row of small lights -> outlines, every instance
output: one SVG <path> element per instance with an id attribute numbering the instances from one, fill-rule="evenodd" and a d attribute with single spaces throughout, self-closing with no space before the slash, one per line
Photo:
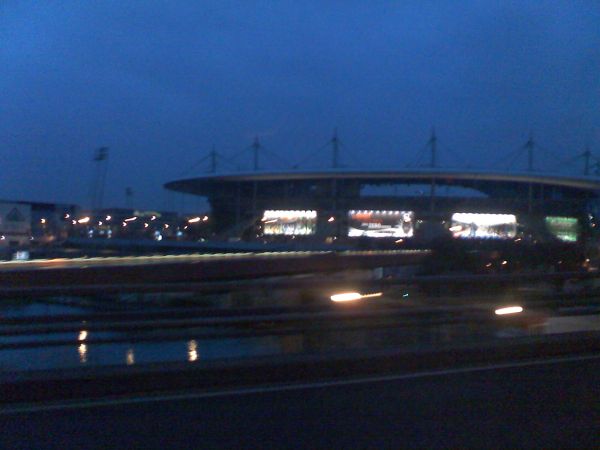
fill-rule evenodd
<path id="1" fill-rule="evenodd" d="M 73 219 L 72 222 L 73 225 L 80 224 L 85 224 L 90 223 L 91 219 L 88 215 L 77 220 Z M 209 217 L 205 215 L 206 216 L 200 217 L 198 216 L 190 219 L 186 222 L 191 223 L 205 222 L 209 220 Z M 128 222 L 132 222 L 138 219 L 137 215 L 126 219 L 122 222 L 122 226 L 126 227 Z M 104 221 L 109 222 L 113 216 L 107 215 Z M 154 215 L 150 217 L 150 221 L 154 221 L 157 217 Z M 46 223 L 46 219 L 42 217 L 41 221 L 42 225 Z M 69 219 L 71 215 L 65 214 L 64 218 Z M 147 228 L 149 225 L 146 221 L 143 227 Z M 103 225 L 103 221 L 99 221 L 98 224 L 99 226 Z M 164 228 L 169 228 L 169 224 L 164 224 Z"/>
<path id="2" fill-rule="evenodd" d="M 412 211 L 384 210 L 352 210 L 348 213 L 352 215 L 357 214 L 372 214 L 393 215 L 399 215 L 404 212 L 408 213 Z"/>

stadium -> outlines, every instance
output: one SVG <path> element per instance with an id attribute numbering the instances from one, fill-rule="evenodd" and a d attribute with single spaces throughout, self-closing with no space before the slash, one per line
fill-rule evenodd
<path id="1" fill-rule="evenodd" d="M 468 239 L 505 240 L 523 239 L 544 242 L 581 242 L 593 237 L 600 208 L 598 195 L 600 182 L 592 177 L 572 177 L 531 172 L 507 172 L 421 168 L 387 171 L 334 169 L 305 172 L 296 171 L 213 174 L 172 181 L 164 185 L 168 190 L 205 197 L 211 205 L 214 231 L 221 236 L 269 242 L 293 239 L 328 243 L 378 241 L 429 241 L 442 235 Z"/>

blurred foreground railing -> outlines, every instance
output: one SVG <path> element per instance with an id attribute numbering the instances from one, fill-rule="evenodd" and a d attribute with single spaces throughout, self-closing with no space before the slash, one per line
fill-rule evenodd
<path id="1" fill-rule="evenodd" d="M 549 319 L 565 317 L 597 318 L 600 313 L 600 296 L 594 284 L 600 273 L 583 271 L 545 274 L 537 273 L 436 276 L 401 276 L 372 279 L 327 276 L 277 277 L 267 279 L 182 282 L 67 285 L 7 286 L 0 289 L 6 297 L 25 295 L 55 296 L 60 295 L 81 296 L 128 292 L 147 293 L 182 292 L 204 294 L 235 292 L 253 294 L 271 291 L 292 292 L 305 289 L 320 293 L 321 302 L 294 306 L 194 308 L 155 307 L 126 311 L 100 311 L 72 314 L 0 317 L 0 394 L 4 402 L 36 401 L 164 390 L 244 385 L 254 383 L 285 382 L 341 376 L 353 376 L 420 369 L 426 370 L 463 364 L 481 364 L 544 357 L 564 357 L 575 354 L 596 354 L 600 349 L 600 336 L 597 331 L 583 327 L 579 332 L 554 334 L 543 331 Z M 195 356 L 182 362 L 183 351 L 176 359 L 157 362 L 134 361 L 133 347 L 150 344 L 158 356 L 171 341 Z M 420 305 L 409 304 L 402 293 L 410 287 L 443 295 L 445 290 L 462 291 L 468 302 L 440 305 L 424 295 Z M 350 290 L 381 293 L 385 303 L 372 300 L 337 305 L 329 300 L 330 293 Z M 121 353 L 125 345 L 132 353 L 119 363 L 90 364 L 86 357 L 90 349 L 115 348 Z M 560 288 L 567 280 L 578 280 L 579 292 L 567 294 L 556 289 L 537 293 L 517 292 L 518 287 L 539 283 Z M 50 368 L 36 369 L 35 361 L 11 368 L 12 355 L 35 355 L 43 360 L 56 358 L 58 362 Z M 207 359 L 202 352 L 209 342 L 238 343 L 241 349 Z M 518 313 L 501 316 L 496 311 L 503 306 L 514 306 L 516 301 L 521 309 Z M 249 341 L 269 344 L 266 355 L 260 349 L 243 350 Z M 61 361 L 77 355 L 78 350 L 85 359 L 63 367 Z"/>

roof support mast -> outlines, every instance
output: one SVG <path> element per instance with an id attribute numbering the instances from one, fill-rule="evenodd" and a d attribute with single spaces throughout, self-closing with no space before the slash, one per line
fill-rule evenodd
<path id="1" fill-rule="evenodd" d="M 524 147 L 527 149 L 528 158 L 527 171 L 532 172 L 534 171 L 533 160 L 534 155 L 533 154 L 534 149 L 535 145 L 533 138 L 533 134 L 534 133 L 530 132 L 529 138 Z M 532 214 L 533 208 L 533 184 L 529 181 L 528 188 L 528 212 Z"/>
<path id="2" fill-rule="evenodd" d="M 583 154 L 584 160 L 584 175 L 587 176 L 589 175 L 590 164 L 591 152 L 588 145 L 587 147 L 586 145 L 586 149 Z"/>
<path id="3" fill-rule="evenodd" d="M 532 133 L 531 132 L 528 140 L 525 145 L 526 150 L 527 148 L 528 156 L 528 163 L 527 170 L 530 172 L 534 171 L 533 166 L 533 151 L 535 146 Z"/>
<path id="4" fill-rule="evenodd" d="M 437 147 L 437 139 L 434 128 L 432 128 L 431 136 L 429 142 L 430 147 L 431 151 L 431 158 L 430 165 L 431 169 L 436 167 Z"/>
<path id="5" fill-rule="evenodd" d="M 259 154 L 259 150 L 261 146 L 259 140 L 258 136 L 256 136 L 254 141 L 252 145 L 252 147 L 254 154 L 254 171 L 258 171 L 259 169 L 259 159 L 258 161 Z"/>
<path id="6" fill-rule="evenodd" d="M 331 140 L 332 148 L 332 168 L 337 169 L 335 168 L 339 168 L 339 141 L 337 132 L 337 128 L 338 127 L 334 128 L 334 132 L 333 136 Z"/>
<path id="7" fill-rule="evenodd" d="M 430 166 L 432 169 L 436 167 L 437 147 L 437 138 L 435 133 L 435 129 L 432 127 L 431 137 L 428 143 L 430 147 L 431 153 L 431 157 Z M 430 189 L 430 213 L 433 214 L 435 210 L 436 185 L 435 180 L 435 176 L 432 172 L 431 184 Z"/>
<path id="8" fill-rule="evenodd" d="M 94 154 L 93 160 L 95 167 L 95 173 L 91 190 L 91 205 L 93 212 L 102 208 L 107 171 L 108 155 L 108 147 L 101 147 L 96 150 Z"/>
<path id="9" fill-rule="evenodd" d="M 214 144 L 210 153 L 210 172 L 214 174 L 217 170 L 217 153 L 215 149 L 215 148 Z"/>

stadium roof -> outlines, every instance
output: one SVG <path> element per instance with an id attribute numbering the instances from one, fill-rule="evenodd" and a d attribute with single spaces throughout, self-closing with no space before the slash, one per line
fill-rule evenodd
<path id="1" fill-rule="evenodd" d="M 270 172 L 264 171 L 237 173 L 209 174 L 193 178 L 177 180 L 166 183 L 164 187 L 170 190 L 199 195 L 209 194 L 216 186 L 233 183 L 327 180 L 331 179 L 360 181 L 365 184 L 378 184 L 403 182 L 408 183 L 430 182 L 432 179 L 444 184 L 465 182 L 470 183 L 479 181 L 486 182 L 525 184 L 530 183 L 588 191 L 600 191 L 600 179 L 596 177 L 578 177 L 536 172 L 507 172 L 476 170 L 437 169 L 374 170 L 348 170 L 333 169 L 307 172 L 293 171 Z"/>

